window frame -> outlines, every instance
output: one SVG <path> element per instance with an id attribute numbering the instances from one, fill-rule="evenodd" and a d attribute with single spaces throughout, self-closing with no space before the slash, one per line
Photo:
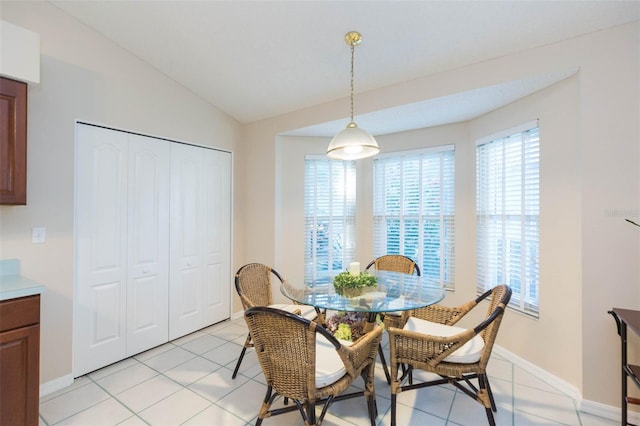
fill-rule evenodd
<path id="1" fill-rule="evenodd" d="M 332 159 L 319 155 L 305 155 L 304 177 L 304 282 L 308 285 L 330 282 L 332 277 L 345 269 L 355 256 L 356 236 L 355 238 L 357 170 L 355 160 L 346 161 Z M 312 191 L 309 187 L 308 176 L 309 171 L 308 166 L 310 162 L 329 165 L 329 195 L 327 208 L 329 214 L 318 214 L 319 193 L 323 190 L 317 187 L 328 183 L 318 182 L 316 168 Z M 326 236 L 321 237 L 328 240 L 327 247 L 328 257 L 322 261 L 327 264 L 326 272 L 319 270 L 318 266 L 321 262 L 318 258 L 318 232 L 326 225 Z M 331 176 L 331 168 L 342 166 L 344 190 L 341 197 L 334 198 L 333 194 Z M 334 247 L 336 239 L 340 240 L 342 247 L 339 258 L 334 257 Z M 314 208 L 313 214 L 310 214 L 309 208 Z M 343 203 L 336 207 L 335 203 Z M 310 202 L 309 197 L 315 197 Z"/>
<path id="2" fill-rule="evenodd" d="M 539 255 L 540 239 L 540 134 L 538 121 L 534 120 L 477 140 L 476 145 L 476 259 L 477 293 L 480 294 L 498 284 L 509 284 L 512 288 L 513 294 L 509 304 L 510 308 L 538 319 L 540 308 Z M 500 158 L 500 164 L 482 165 L 480 161 L 492 154 Z M 518 164 L 505 164 L 515 158 L 510 150 L 516 145 L 520 143 Z M 501 188 L 482 188 L 490 180 Z M 519 209 L 514 209 L 516 200 L 519 204 Z M 499 169 L 489 171 L 490 166 Z M 513 191 L 518 188 L 517 194 Z"/>
<path id="3" fill-rule="evenodd" d="M 419 265 L 423 277 L 431 277 L 449 290 L 454 290 L 455 286 L 455 172 L 455 145 L 449 144 L 433 147 L 384 153 L 373 159 L 373 240 L 374 258 L 386 254 L 401 254 L 411 258 Z M 388 191 L 389 185 L 388 179 L 380 175 L 379 167 L 393 167 L 394 161 L 398 163 L 401 170 L 399 176 L 400 196 L 398 212 L 391 212 L 387 205 L 389 201 L 388 193 L 380 194 L 379 190 Z M 425 186 L 425 179 L 433 176 L 424 170 L 427 160 L 439 162 L 437 173 L 438 209 L 436 215 L 433 206 L 432 199 L 425 194 L 430 189 Z M 407 253 L 407 229 L 406 225 L 408 221 L 417 222 L 417 234 L 409 237 L 415 240 L 416 253 Z M 409 185 L 416 185 L 420 187 L 405 191 L 409 177 L 404 169 L 409 161 L 418 161 L 417 176 Z M 389 237 L 389 221 L 397 221 L 397 248 L 390 248 Z M 436 262 L 427 262 L 427 252 L 437 253 Z M 410 191 L 410 196 L 418 196 L 417 205 L 406 198 Z M 434 224 L 438 228 L 431 234 Z M 424 237 L 437 235 L 437 239 Z M 413 207 L 406 206 L 413 203 Z"/>

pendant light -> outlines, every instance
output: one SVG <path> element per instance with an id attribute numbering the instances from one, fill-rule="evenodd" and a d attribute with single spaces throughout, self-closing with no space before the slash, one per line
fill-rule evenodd
<path id="1" fill-rule="evenodd" d="M 351 110 L 350 111 L 350 121 L 346 128 L 333 137 L 327 149 L 327 156 L 332 159 L 349 160 L 354 160 L 373 156 L 379 153 L 379 148 L 377 143 L 373 136 L 365 130 L 358 127 L 354 120 L 354 55 L 355 47 L 361 43 L 362 37 L 360 33 L 352 31 L 345 35 L 345 42 L 349 45 L 351 50 L 350 99 Z"/>

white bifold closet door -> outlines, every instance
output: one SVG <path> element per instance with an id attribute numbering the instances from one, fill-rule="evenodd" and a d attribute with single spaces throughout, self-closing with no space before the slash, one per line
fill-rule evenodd
<path id="1" fill-rule="evenodd" d="M 76 160 L 74 339 L 74 376 L 79 376 L 230 317 L 231 303 L 231 153 L 79 123 L 77 127 Z"/>
<path id="2" fill-rule="evenodd" d="M 171 250 L 169 316 L 170 314 L 169 338 L 173 339 L 230 317 L 230 214 L 231 162 L 229 153 L 212 150 L 204 150 L 190 145 L 171 144 Z"/>
<path id="3" fill-rule="evenodd" d="M 168 316 L 169 254 L 169 192 L 170 148 L 168 143 L 151 138 L 79 123 L 77 127 L 76 172 L 76 279 L 74 309 L 74 376 L 81 375 L 167 341 Z"/>

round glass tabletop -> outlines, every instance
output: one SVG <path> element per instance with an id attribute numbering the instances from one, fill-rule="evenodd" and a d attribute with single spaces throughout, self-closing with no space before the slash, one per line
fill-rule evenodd
<path id="1" fill-rule="evenodd" d="M 342 311 L 369 312 L 369 313 L 402 311 L 420 308 L 437 303 L 445 297 L 445 289 L 440 283 L 429 278 L 395 272 L 383 271 L 373 272 L 377 279 L 376 285 L 371 287 L 365 287 L 360 294 L 340 294 L 335 290 L 332 282 L 316 283 L 297 286 L 285 280 L 281 286 L 281 293 L 293 301 L 323 309 Z"/>

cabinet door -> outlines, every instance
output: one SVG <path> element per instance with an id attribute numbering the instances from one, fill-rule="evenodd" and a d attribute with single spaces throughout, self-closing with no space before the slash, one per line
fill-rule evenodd
<path id="1" fill-rule="evenodd" d="M 128 153 L 127 134 L 87 125 L 77 125 L 76 164 L 76 277 L 74 311 L 74 375 L 79 376 L 126 357 L 126 321 L 127 239 L 127 171 Z"/>
<path id="2" fill-rule="evenodd" d="M 0 77 L 0 204 L 22 205 L 26 204 L 26 193 L 27 153 L 26 148 L 27 138 L 27 84 L 9 79 Z"/>
<path id="3" fill-rule="evenodd" d="M 204 169 L 205 183 L 203 187 L 204 212 L 203 223 L 204 277 L 203 282 L 204 322 L 203 326 L 212 324 L 221 321 L 230 317 L 230 293 L 231 279 L 230 275 L 231 201 L 231 153 L 209 150 L 205 150 L 204 156 Z"/>
<path id="4" fill-rule="evenodd" d="M 204 201 L 202 197 L 205 176 L 203 170 L 203 150 L 197 147 L 179 144 L 171 144 L 171 174 L 170 261 L 170 271 L 169 338 L 173 339 L 202 328 L 203 318 L 202 299 L 203 267 L 203 256 L 202 249 L 203 229 L 202 222 Z"/>
<path id="5" fill-rule="evenodd" d="M 0 333 L 0 374 L 2 389 L 0 393 L 0 425 L 38 425 L 39 401 L 39 324 L 28 326 Z"/>
<path id="6" fill-rule="evenodd" d="M 127 305 L 127 355 L 133 355 L 168 341 L 169 230 L 169 193 L 170 147 L 168 142 L 138 135 L 129 135 L 128 188 L 128 236 Z"/>

